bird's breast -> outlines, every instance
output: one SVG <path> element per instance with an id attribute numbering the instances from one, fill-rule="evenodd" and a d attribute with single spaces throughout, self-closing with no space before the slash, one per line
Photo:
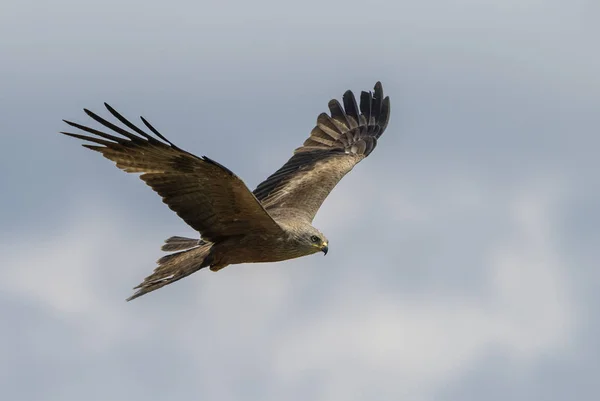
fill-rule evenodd
<path id="1" fill-rule="evenodd" d="M 249 236 L 241 238 L 229 239 L 218 245 L 215 250 L 216 256 L 223 263 L 231 264 L 248 263 L 259 263 L 276 262 L 300 257 L 306 255 L 295 243 L 284 237 Z"/>

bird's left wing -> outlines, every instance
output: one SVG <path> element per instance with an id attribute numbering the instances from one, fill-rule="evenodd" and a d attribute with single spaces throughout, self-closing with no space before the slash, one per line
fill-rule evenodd
<path id="1" fill-rule="evenodd" d="M 343 106 L 335 99 L 329 102 L 330 115 L 323 113 L 318 116 L 317 123 L 303 146 L 297 149 L 287 163 L 263 182 L 254 190 L 254 194 L 271 214 L 277 215 L 276 210 L 302 218 L 311 222 L 325 199 L 338 182 L 358 163 L 372 152 L 388 124 L 390 109 L 389 97 L 384 97 L 381 83 L 377 82 L 373 92 L 362 92 L 359 107 L 352 91 L 347 91 L 343 96 Z"/>
<path id="2" fill-rule="evenodd" d="M 164 202 L 195 230 L 199 231 L 204 239 L 214 242 L 226 237 L 247 234 L 251 232 L 267 232 L 276 233 L 282 230 L 246 186 L 243 181 L 228 169 L 207 157 L 198 157 L 176 146 L 159 133 L 155 128 L 142 118 L 145 125 L 157 138 L 145 132 L 126 119 L 105 102 L 106 107 L 113 116 L 132 131 L 124 129 L 108 121 L 86 109 L 83 110 L 92 118 L 115 133 L 114 135 L 65 120 L 66 123 L 91 135 L 85 135 L 63 132 L 63 134 L 93 143 L 82 146 L 98 152 L 115 163 L 122 170 L 132 173 L 142 173 L 140 177 L 162 197 Z"/>

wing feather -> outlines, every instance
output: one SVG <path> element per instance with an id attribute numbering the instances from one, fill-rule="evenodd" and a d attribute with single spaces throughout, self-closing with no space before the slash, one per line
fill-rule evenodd
<path id="1" fill-rule="evenodd" d="M 246 234 L 253 231 L 274 232 L 281 231 L 280 227 L 246 186 L 233 172 L 217 162 L 206 157 L 198 157 L 175 146 L 156 130 L 152 125 L 142 118 L 143 122 L 158 139 L 140 129 L 105 102 L 106 109 L 118 120 L 133 132 L 124 129 L 88 110 L 83 109 L 91 118 L 120 136 L 113 135 L 66 120 L 66 123 L 91 135 L 84 135 L 66 132 L 61 133 L 93 144 L 82 144 L 87 148 L 99 152 L 105 157 L 115 162 L 118 168 L 130 173 L 141 173 L 140 178 L 162 197 L 164 202 L 188 224 L 201 233 L 203 238 L 214 242 L 226 237 Z"/>
<path id="2" fill-rule="evenodd" d="M 309 221 L 313 220 L 320 206 L 337 183 L 358 163 L 376 148 L 377 140 L 383 133 L 389 121 L 390 106 L 389 97 L 383 97 L 382 84 L 378 81 L 374 88 L 374 92 L 361 92 L 359 107 L 352 92 L 348 90 L 343 94 L 343 106 L 335 99 L 328 103 L 331 115 L 322 112 L 317 119 L 317 124 L 306 141 L 282 167 L 260 184 L 253 193 L 271 214 L 277 209 L 293 210 L 294 215 L 300 215 Z"/>

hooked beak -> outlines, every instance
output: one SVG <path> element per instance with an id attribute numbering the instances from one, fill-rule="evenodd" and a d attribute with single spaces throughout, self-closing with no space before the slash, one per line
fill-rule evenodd
<path id="1" fill-rule="evenodd" d="M 321 250 L 324 254 L 325 256 L 328 252 L 328 243 L 324 242 L 321 248 Z"/>

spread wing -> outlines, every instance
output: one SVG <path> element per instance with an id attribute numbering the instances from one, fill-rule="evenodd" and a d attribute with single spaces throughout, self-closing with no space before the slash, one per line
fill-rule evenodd
<path id="1" fill-rule="evenodd" d="M 295 150 L 294 154 L 287 163 L 254 189 L 254 194 L 271 214 L 277 209 L 285 210 L 311 222 L 324 200 L 339 181 L 358 163 L 372 152 L 389 121 L 390 106 L 389 97 L 383 97 L 382 84 L 378 81 L 374 88 L 374 93 L 362 92 L 360 98 L 360 109 L 352 92 L 348 90 L 343 96 L 343 106 L 335 99 L 329 102 L 330 116 L 325 113 L 320 114 L 317 119 L 317 124 L 303 145 Z"/>
<path id="2" fill-rule="evenodd" d="M 120 136 L 110 134 L 69 121 L 64 120 L 69 125 L 93 135 L 85 135 L 61 132 L 66 135 L 94 143 L 93 145 L 83 143 L 84 147 L 100 152 L 105 157 L 115 162 L 120 169 L 132 173 L 141 173 L 140 178 L 162 197 L 164 202 L 189 225 L 201 233 L 203 238 L 214 242 L 225 237 L 247 234 L 252 231 L 266 231 L 275 233 L 281 229 L 239 177 L 220 164 L 206 157 L 198 157 L 177 147 L 163 136 L 142 117 L 144 124 L 157 138 L 145 132 L 131 123 L 105 102 L 106 107 L 111 114 L 134 133 L 124 129 L 108 121 L 88 110 L 83 109 L 90 117 Z"/>

